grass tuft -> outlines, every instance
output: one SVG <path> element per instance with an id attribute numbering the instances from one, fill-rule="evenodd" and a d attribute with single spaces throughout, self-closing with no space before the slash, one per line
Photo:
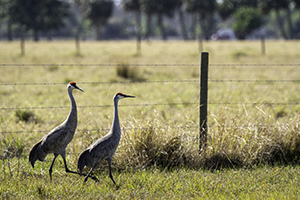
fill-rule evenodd
<path id="1" fill-rule="evenodd" d="M 247 57 L 248 54 L 246 52 L 242 51 L 237 51 L 232 53 L 232 57 L 235 59 L 239 59 L 243 57 Z"/>
<path id="2" fill-rule="evenodd" d="M 39 121 L 38 119 L 32 111 L 20 110 L 16 110 L 15 115 L 18 119 L 20 121 L 26 122 L 27 123 L 31 122 L 38 123 Z"/>
<path id="3" fill-rule="evenodd" d="M 1 145 L 2 153 L 1 158 L 4 159 L 16 157 L 20 157 L 22 154 L 25 146 L 22 143 L 20 138 L 16 138 L 12 136 L 10 136 L 1 140 Z"/>
<path id="4" fill-rule="evenodd" d="M 49 66 L 48 69 L 49 72 L 55 72 L 59 70 L 59 67 L 56 65 L 52 65 L 54 66 Z"/>
<path id="5" fill-rule="evenodd" d="M 190 166 L 195 165 L 193 157 L 195 156 L 192 151 L 188 147 L 184 145 L 184 135 L 180 133 L 173 135 L 170 133 L 172 129 L 161 129 L 156 127 L 160 127 L 158 120 L 150 121 L 144 124 L 143 127 L 135 128 L 131 131 L 124 133 L 125 137 L 124 141 L 125 151 L 121 151 L 121 154 L 125 153 L 119 157 L 126 159 L 121 160 L 120 163 L 122 165 L 126 165 L 132 168 L 141 169 L 149 168 L 154 167 L 158 167 L 164 169 L 171 169 L 180 167 L 185 166 Z"/>
<path id="6" fill-rule="evenodd" d="M 145 81 L 145 78 L 142 77 L 139 72 L 137 67 L 132 66 L 125 64 L 121 64 L 116 67 L 117 76 L 127 79 L 130 79 L 132 81 Z"/>

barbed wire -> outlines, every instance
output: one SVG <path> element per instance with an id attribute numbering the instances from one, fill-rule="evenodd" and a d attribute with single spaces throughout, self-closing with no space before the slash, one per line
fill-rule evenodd
<path id="1" fill-rule="evenodd" d="M 130 81 L 106 82 L 75 82 L 78 84 L 125 84 L 142 83 L 195 83 L 200 81 L 198 80 L 168 80 L 162 81 L 156 80 L 158 81 Z M 4 86 L 21 85 L 27 86 L 40 85 L 63 85 L 67 83 L 0 83 L 0 86 Z"/>
<path id="2" fill-rule="evenodd" d="M 300 64 L 291 64 L 293 63 L 289 64 L 266 64 L 256 63 L 256 64 L 254 63 L 250 64 L 252 63 L 249 63 L 245 64 L 209 64 L 209 66 L 214 66 L 231 67 L 246 67 L 250 66 L 255 67 L 265 67 L 263 66 L 270 67 L 279 67 L 290 66 L 294 66 L 299 67 L 300 65 Z"/>
<path id="3" fill-rule="evenodd" d="M 293 103 L 294 102 L 284 103 L 270 103 L 266 102 L 262 103 L 242 103 L 238 102 L 240 103 L 209 103 L 207 104 L 214 105 L 298 105 L 300 104 L 299 102 Z"/>
<path id="4" fill-rule="evenodd" d="M 171 106 L 186 105 L 199 104 L 197 103 L 157 103 L 149 104 L 151 103 L 148 103 L 144 104 L 140 104 L 122 105 L 118 105 L 121 107 L 131 107 L 148 106 Z M 63 109 L 70 108 L 70 106 L 51 106 L 49 107 L 20 107 L 0 108 L 0 110 L 20 110 L 27 109 L 25 110 L 38 109 Z M 113 107 L 113 105 L 92 105 L 90 106 L 77 106 L 77 108 L 89 108 L 106 107 Z"/>
<path id="5" fill-rule="evenodd" d="M 259 128 L 263 129 L 264 128 L 269 128 L 280 127 L 283 125 L 287 125 L 285 124 L 257 124 L 259 125 L 253 124 L 247 124 L 249 125 L 236 126 L 224 125 L 220 125 L 210 126 L 209 125 L 210 129 L 215 128 L 240 129 Z M 124 127 L 120 128 L 124 131 L 127 130 L 146 130 L 150 128 L 155 129 L 199 129 L 199 126 L 191 126 L 185 125 L 187 126 L 175 126 L 155 127 L 140 127 L 136 128 L 132 127 Z M 6 131 L 0 132 L 0 134 L 12 134 L 31 133 L 39 132 L 43 133 L 47 133 L 50 131 L 48 130 L 33 130 L 31 131 Z M 85 128 L 81 129 L 77 129 L 76 132 L 103 132 L 105 131 L 106 132 L 110 130 L 109 128 L 96 128 L 92 129 Z"/>
<path id="6" fill-rule="evenodd" d="M 193 66 L 191 67 L 198 66 L 200 65 L 198 64 L 120 64 L 114 63 L 108 64 L 110 63 L 104 64 L 71 64 L 73 63 L 67 64 L 13 64 L 7 63 L 9 64 L 0 64 L 0 67 L 113 67 L 124 66 L 143 67 L 186 67 Z"/>
<path id="7" fill-rule="evenodd" d="M 212 105 L 259 105 L 266 105 L 270 106 L 279 105 L 300 105 L 300 102 L 274 103 L 263 102 L 263 103 L 256 102 L 250 103 L 243 103 L 239 102 L 233 103 L 224 103 L 210 102 L 207 104 Z M 121 107 L 138 107 L 157 106 L 184 106 L 195 105 L 199 105 L 199 103 L 156 103 L 150 104 L 152 103 L 148 103 L 144 104 L 136 104 L 122 105 L 118 105 Z M 48 107 L 4 107 L 0 108 L 0 110 L 30 110 L 49 109 L 68 109 L 71 107 L 69 106 L 50 106 Z M 77 106 L 77 108 L 104 108 L 113 107 L 113 105 L 93 105 L 89 106 Z"/>
<path id="8" fill-rule="evenodd" d="M 132 64 L 128 63 L 124 64 L 112 63 L 97 64 L 97 63 L 92 64 L 68 63 L 56 63 L 58 64 L 52 63 L 48 63 L 50 64 L 44 63 L 39 64 L 25 63 L 20 63 L 16 64 L 10 63 L 2 63 L 1 65 L 0 63 L 0 67 L 83 67 L 81 66 L 88 67 L 107 67 L 124 66 L 145 67 L 175 67 L 185 67 L 192 66 L 190 67 L 200 66 L 200 64 L 190 63 L 192 64 L 186 64 L 182 63 L 180 64 L 174 63 L 158 64 L 152 63 L 154 64 Z M 285 64 L 275 64 L 269 63 L 271 64 L 256 63 L 236 64 L 225 64 L 219 63 L 221 64 L 209 64 L 209 66 L 213 66 L 232 67 L 252 67 L 250 66 L 259 67 L 265 67 L 263 66 L 270 67 L 275 67 L 294 66 L 299 67 L 300 65 L 300 64 L 295 63 Z"/>
<path id="9" fill-rule="evenodd" d="M 281 82 L 289 82 L 287 83 L 294 82 L 300 82 L 300 80 L 262 80 L 258 79 L 254 80 L 255 79 L 251 80 L 209 80 L 207 81 L 214 82 L 249 82 L 262 83 L 266 83 Z"/>
<path id="10" fill-rule="evenodd" d="M 161 80 L 153 81 L 129 81 L 103 82 L 77 82 L 77 84 L 83 84 L 81 85 L 88 84 L 125 84 L 144 83 L 197 83 L 201 82 L 197 79 L 193 79 L 191 80 L 171 80 L 159 81 Z M 299 83 L 300 81 L 300 80 L 261 80 L 257 79 L 249 80 L 218 80 L 214 79 L 212 80 L 207 80 L 210 82 L 236 82 L 240 83 L 245 82 L 266 83 L 273 83 L 277 82 L 286 83 Z M 33 86 L 44 85 L 42 86 L 51 85 L 64 85 L 67 83 L 47 83 L 43 82 L 45 83 L 0 83 L 0 86 Z"/>
<path id="11" fill-rule="evenodd" d="M 100 67 L 126 66 L 145 67 L 178 67 L 199 66 L 199 64 L 0 64 L 0 67 L 66 67 L 80 67 L 84 66 L 87 67 L 91 66 Z M 129 81 L 107 82 L 76 82 L 79 84 L 121 84 L 144 83 L 198 83 L 200 82 L 199 78 L 194 80 L 168 80 L 146 81 Z M 273 67 L 278 66 L 276 67 L 292 66 L 299 67 L 300 64 L 211 64 L 208 66 L 234 67 L 238 67 L 259 66 L 263 67 L 266 66 Z M 245 82 L 266 83 L 281 82 L 285 82 L 289 83 L 292 82 L 296 83 L 300 82 L 300 80 L 223 80 L 209 79 L 208 82 L 235 82 L 240 83 Z M 211 102 L 207 104 L 214 105 L 266 105 L 270 106 L 275 105 L 299 105 L 300 103 L 286 102 L 288 103 L 270 103 L 264 102 L 242 103 L 238 102 L 234 103 L 221 103 Z M 199 102 L 195 103 L 164 103 L 142 104 L 120 105 L 124 107 L 137 106 L 168 106 L 189 105 L 193 105 L 197 104 L 199 106 Z M 0 108 L 0 110 L 16 110 L 27 109 L 25 110 L 34 109 L 62 109 L 71 108 L 68 106 L 52 106 L 50 107 L 22 107 Z M 13 85 L 18 86 L 22 85 L 26 86 L 41 85 L 62 85 L 67 83 L 0 83 L 0 86 L 11 86 Z M 262 128 L 274 126 L 276 125 L 261 125 L 239 126 L 222 126 L 216 125 L 217 127 L 228 128 L 249 128 L 258 127 Z M 43 132 L 49 132 L 47 131 L 5 131 L 0 134 L 24 133 Z M 90 106 L 78 106 L 78 108 L 86 108 L 109 107 L 113 107 L 113 105 L 92 105 Z M 110 129 L 79 129 L 78 132 L 89 131 L 107 131 Z M 165 126 L 167 127 L 153 127 L 157 129 L 176 128 L 181 128 L 179 127 L 171 127 Z M 140 129 L 147 129 L 145 128 L 122 128 L 123 130 Z M 199 128 L 199 126 L 190 126 L 188 127 L 180 127 L 183 128 Z"/>
<path id="12" fill-rule="evenodd" d="M 130 127 L 120 128 L 124 131 L 125 130 L 146 130 L 150 128 L 153 129 L 186 129 L 184 128 L 193 129 L 197 129 L 200 127 L 196 126 L 167 126 L 163 127 L 142 127 L 136 128 Z M 12 134 L 17 133 L 15 134 L 25 133 L 29 133 L 42 132 L 47 133 L 50 131 L 48 130 L 33 130 L 31 131 L 6 131 L 0 132 L 0 134 Z M 109 128 L 95 129 L 89 129 L 83 128 L 85 129 L 77 129 L 76 132 L 102 132 L 106 131 L 106 132 L 110 130 Z"/>

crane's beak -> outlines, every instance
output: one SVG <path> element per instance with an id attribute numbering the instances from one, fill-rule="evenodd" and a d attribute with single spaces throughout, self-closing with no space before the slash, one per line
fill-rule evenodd
<path id="1" fill-rule="evenodd" d="M 125 98 L 135 98 L 135 96 L 128 95 L 124 95 Z"/>
<path id="2" fill-rule="evenodd" d="M 84 92 L 84 90 L 83 90 L 79 87 L 76 85 L 76 89 L 80 90 L 80 91 Z"/>

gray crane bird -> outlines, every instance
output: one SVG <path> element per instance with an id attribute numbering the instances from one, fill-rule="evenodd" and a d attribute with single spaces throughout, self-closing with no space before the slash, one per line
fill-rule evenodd
<path id="1" fill-rule="evenodd" d="M 119 121 L 118 110 L 118 100 L 125 98 L 135 98 L 134 96 L 126 95 L 121 93 L 117 93 L 113 98 L 114 104 L 114 116 L 112 126 L 109 132 L 104 136 L 93 143 L 83 152 L 81 154 L 78 160 L 78 169 L 81 176 L 83 170 L 86 165 L 90 170 L 84 179 L 85 183 L 88 179 L 89 175 L 91 174 L 93 170 L 97 168 L 102 160 L 107 160 L 109 167 L 109 176 L 115 185 L 116 184 L 114 180 L 111 172 L 111 168 L 112 158 L 118 146 L 121 136 L 121 130 Z"/>
<path id="2" fill-rule="evenodd" d="M 73 138 L 77 125 L 77 110 L 76 103 L 72 92 L 75 88 L 83 92 L 85 92 L 77 86 L 75 82 L 70 82 L 67 87 L 68 94 L 71 102 L 71 108 L 68 116 L 64 122 L 52 130 L 46 135 L 35 145 L 30 152 L 29 157 L 29 161 L 34 169 L 35 160 L 44 161 L 47 154 L 53 153 L 54 155 L 52 163 L 49 169 L 50 180 L 52 180 L 52 171 L 53 165 L 58 155 L 62 156 L 64 162 L 66 173 L 73 173 L 78 174 L 78 172 L 75 172 L 68 169 L 66 161 L 66 148 Z"/>

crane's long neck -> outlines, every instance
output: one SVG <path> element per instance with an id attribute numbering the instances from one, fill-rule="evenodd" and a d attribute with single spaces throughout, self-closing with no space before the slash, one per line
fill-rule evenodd
<path id="1" fill-rule="evenodd" d="M 118 137 L 119 139 L 121 136 L 121 130 L 119 121 L 118 110 L 118 100 L 114 99 L 114 117 L 112 126 L 111 130 L 112 134 Z"/>
<path id="2" fill-rule="evenodd" d="M 71 104 L 71 106 L 69 114 L 65 122 L 68 124 L 71 124 L 74 125 L 69 127 L 75 127 L 76 130 L 77 122 L 77 108 L 75 100 L 73 96 L 72 89 L 68 89 L 68 93 L 70 98 Z"/>

